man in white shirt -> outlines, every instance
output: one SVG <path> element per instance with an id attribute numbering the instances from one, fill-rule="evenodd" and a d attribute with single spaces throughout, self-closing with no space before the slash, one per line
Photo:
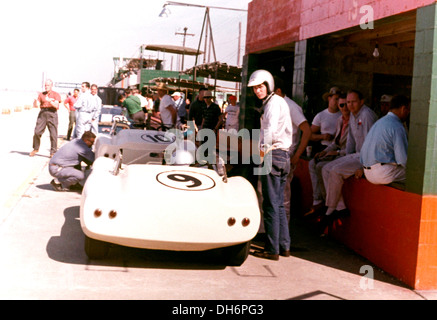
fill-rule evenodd
<path id="1" fill-rule="evenodd" d="M 274 77 L 275 85 L 275 93 L 285 99 L 289 108 L 293 129 L 292 143 L 289 151 L 290 157 L 290 172 L 287 177 L 284 193 L 284 207 L 289 221 L 290 217 L 291 182 L 293 178 L 294 170 L 295 169 L 300 157 L 305 150 L 311 136 L 311 129 L 309 124 L 303 113 L 302 108 L 294 101 L 285 95 L 284 90 L 284 82 L 278 77 Z"/>
<path id="2" fill-rule="evenodd" d="M 183 129 L 182 126 L 186 121 L 187 115 L 185 97 L 184 99 L 184 94 L 180 92 L 174 92 L 171 96 L 175 102 L 175 106 L 177 110 L 177 128 L 179 129 Z"/>
<path id="3" fill-rule="evenodd" d="M 98 87 L 96 84 L 92 84 L 94 85 L 91 85 L 91 95 L 93 99 L 94 111 L 92 114 L 91 125 L 90 131 L 96 135 L 98 134 L 98 127 L 102 106 L 102 100 L 98 95 Z"/>
<path id="4" fill-rule="evenodd" d="M 228 98 L 229 105 L 226 107 L 225 114 L 226 118 L 225 127 L 226 130 L 230 130 L 232 129 L 236 131 L 237 133 L 239 130 L 239 120 L 240 108 L 237 102 L 237 97 L 231 94 Z"/>
<path id="5" fill-rule="evenodd" d="M 97 87 L 95 87 L 95 93 L 93 96 L 91 93 L 91 85 L 87 82 L 83 82 L 81 88 L 82 93 L 79 97 L 74 106 L 76 110 L 76 125 L 74 133 L 73 138 L 81 138 L 83 133 L 91 130 L 95 130 L 96 126 L 92 125 L 96 120 L 98 124 L 98 115 L 100 115 L 101 109 L 101 103 L 99 107 L 98 99 L 96 97 L 97 91 Z"/>
<path id="6" fill-rule="evenodd" d="M 168 90 L 167 86 L 161 82 L 157 87 L 157 91 L 159 96 L 160 101 L 159 108 L 162 125 L 164 131 L 173 128 L 175 128 L 176 124 L 177 117 L 177 113 L 174 101 L 171 96 L 167 94 Z"/>
<path id="7" fill-rule="evenodd" d="M 337 87 L 332 87 L 329 92 L 328 92 L 323 95 L 323 99 L 328 102 L 328 108 L 318 113 L 314 118 L 312 122 L 311 129 L 312 133 L 311 140 L 312 141 L 320 142 L 323 149 L 330 144 L 335 134 L 336 130 L 336 126 L 338 118 L 341 117 L 341 113 L 338 108 L 338 102 L 340 93 L 340 89 Z"/>
<path id="8" fill-rule="evenodd" d="M 287 257 L 290 256 L 290 237 L 289 233 L 288 222 L 284 208 L 284 190 L 287 176 L 290 170 L 290 161 L 289 150 L 292 143 L 292 133 L 293 129 L 288 106 L 284 99 L 274 93 L 274 80 L 271 74 L 265 70 L 257 70 L 251 76 L 249 80 L 248 87 L 252 87 L 256 97 L 263 102 L 262 106 L 263 112 L 261 119 L 260 148 L 263 151 L 268 152 L 264 158 L 264 162 L 271 162 L 271 169 L 261 175 L 261 181 L 263 193 L 263 211 L 264 225 L 266 232 L 266 242 L 264 250 L 253 254 L 258 257 L 273 260 L 278 260 L 280 255 Z"/>
<path id="9" fill-rule="evenodd" d="M 137 96 L 139 99 L 141 103 L 141 107 L 144 112 L 147 112 L 144 110 L 146 110 L 148 106 L 148 102 L 147 98 L 142 95 L 141 94 L 139 89 L 134 88 L 133 90 L 132 88 L 133 95 Z"/>

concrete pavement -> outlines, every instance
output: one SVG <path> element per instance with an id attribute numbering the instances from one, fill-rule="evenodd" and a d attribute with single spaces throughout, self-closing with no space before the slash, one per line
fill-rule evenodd
<path id="1" fill-rule="evenodd" d="M 41 144 L 40 151 L 35 157 L 31 158 L 28 155 L 32 148 L 32 142 L 34 129 L 39 109 L 35 108 L 28 110 L 21 108 L 21 112 L 11 112 L 11 114 L 4 114 L 0 115 L 0 133 L 1 139 L 0 158 L 0 162 L 2 170 L 2 182 L 0 186 L 0 222 L 9 213 L 21 196 L 33 181 L 37 177 L 49 158 L 50 152 L 50 143 L 48 130 L 45 131 L 41 139 Z M 68 124 L 68 114 L 65 108 L 61 107 L 58 113 L 59 122 L 58 131 L 60 137 L 65 136 Z M 64 142 L 61 137 L 58 141 L 58 147 Z"/>
<path id="2" fill-rule="evenodd" d="M 319 238 L 303 221 L 295 220 L 292 225 L 292 256 L 275 261 L 265 260 L 250 256 L 241 267 L 227 267 L 214 262 L 208 254 L 177 253 L 134 249 L 114 246 L 107 260 L 101 261 L 88 260 L 83 249 L 84 238 L 79 222 L 80 194 L 72 192 L 54 192 L 49 183 L 51 179 L 47 169 L 48 158 L 43 150 L 41 157 L 29 158 L 26 152 L 31 150 L 20 146 L 20 138 L 16 144 L 10 144 L 12 154 L 2 154 L 10 162 L 4 163 L 3 171 L 24 171 L 19 174 L 8 173 L 9 180 L 1 182 L 5 191 L 13 178 L 19 187 L 9 194 L 4 203 L 8 203 L 7 214 L 3 210 L 0 222 L 0 253 L 2 260 L 0 267 L 0 299 L 146 299 L 169 300 L 303 300 L 416 300 L 437 299 L 437 292 L 412 290 L 340 244 L 328 238 Z M 8 132 L 12 138 L 19 131 L 13 131 L 20 126 L 11 125 Z M 254 248 L 263 244 L 256 238 L 253 244 Z M 32 118 L 30 122 L 32 131 L 34 124 Z M 373 278 L 363 277 L 372 274 Z"/>

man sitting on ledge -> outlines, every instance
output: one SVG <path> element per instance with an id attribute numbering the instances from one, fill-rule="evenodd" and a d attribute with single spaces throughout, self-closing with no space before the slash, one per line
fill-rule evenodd
<path id="1" fill-rule="evenodd" d="M 408 143 L 407 133 L 402 123 L 407 120 L 410 110 L 410 103 L 408 97 L 401 95 L 397 95 L 392 98 L 388 114 L 377 121 L 372 127 L 366 137 L 360 153 L 360 161 L 364 168 L 356 172 L 356 177 L 361 177 L 363 173 L 368 181 L 374 184 L 389 184 L 393 182 L 405 182 L 407 157 Z"/>

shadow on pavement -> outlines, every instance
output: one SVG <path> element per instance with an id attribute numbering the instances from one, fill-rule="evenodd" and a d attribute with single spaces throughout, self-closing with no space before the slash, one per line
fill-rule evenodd
<path id="1" fill-rule="evenodd" d="M 99 266 L 106 266 L 128 268 L 192 269 L 197 270 L 224 270 L 227 266 L 220 262 L 220 254 L 215 250 L 203 252 L 179 252 L 141 249 L 112 245 L 107 259 L 101 260 L 89 260 L 84 251 L 84 235 L 80 225 L 79 212 L 79 206 L 75 206 L 64 209 L 65 221 L 59 236 L 51 237 L 46 248 L 49 257 L 58 262 L 74 264 L 81 264 L 88 267 Z M 291 251 L 292 256 L 303 260 L 358 275 L 361 267 L 367 265 L 372 267 L 374 271 L 374 279 L 380 281 L 401 287 L 408 288 L 404 283 L 380 269 L 364 258 L 340 243 L 328 237 L 319 237 L 308 222 L 298 218 L 292 218 L 290 229 L 292 242 Z M 262 249 L 264 245 L 264 234 L 258 234 L 253 241 L 251 249 Z M 39 186 L 45 189 L 46 185 Z M 307 272 L 311 272 L 310 266 Z M 313 293 L 317 296 L 321 293 Z"/>
<path id="2" fill-rule="evenodd" d="M 38 189 L 50 191 L 57 192 L 54 189 L 51 184 L 41 184 L 36 186 Z"/>
<path id="3" fill-rule="evenodd" d="M 29 152 L 25 151 L 27 152 L 19 151 L 10 151 L 11 155 L 12 153 L 15 154 L 19 154 L 24 156 L 29 157 L 30 151 Z M 38 154 L 38 153 L 33 157 L 37 157 L 50 158 L 49 155 Z"/>
<path id="4" fill-rule="evenodd" d="M 103 260 L 90 260 L 86 255 L 84 249 L 84 244 L 85 236 L 81 228 L 79 215 L 80 207 L 76 206 L 64 209 L 65 222 L 61 230 L 60 236 L 55 236 L 51 237 L 47 244 L 46 249 L 49 257 L 54 260 L 62 263 L 79 264 L 90 266 L 112 266 L 136 268 L 184 269 L 216 270 L 225 269 L 226 266 L 220 263 L 220 255 L 217 251 L 195 252 L 183 252 L 152 250 L 133 248 L 116 245 L 111 246 L 108 257 Z"/>
<path id="5" fill-rule="evenodd" d="M 402 282 L 376 266 L 372 262 L 361 256 L 341 243 L 327 236 L 321 237 L 314 226 L 306 220 L 301 218 L 293 218 L 290 224 L 291 244 L 292 242 L 291 253 L 292 256 L 319 264 L 347 272 L 364 276 L 364 273 L 360 273 L 360 269 L 365 265 L 373 267 L 374 273 L 374 279 L 378 281 L 389 283 L 400 287 L 409 288 Z"/>

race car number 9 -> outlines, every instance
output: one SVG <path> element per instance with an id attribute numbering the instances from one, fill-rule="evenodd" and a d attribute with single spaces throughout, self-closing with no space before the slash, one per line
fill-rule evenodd
<path id="1" fill-rule="evenodd" d="M 169 171 L 158 174 L 156 178 L 158 182 L 168 187 L 181 190 L 192 191 L 201 191 L 211 189 L 215 187 L 215 181 L 207 175 L 195 172 L 187 171 Z"/>

